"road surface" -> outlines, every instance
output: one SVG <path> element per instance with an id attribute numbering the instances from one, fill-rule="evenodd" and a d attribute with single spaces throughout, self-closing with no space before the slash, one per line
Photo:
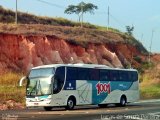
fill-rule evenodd
<path id="1" fill-rule="evenodd" d="M 125 107 L 117 107 L 113 105 L 111 105 L 105 108 L 100 108 L 97 106 L 79 106 L 75 107 L 75 109 L 71 111 L 66 110 L 63 108 L 53 108 L 53 110 L 51 111 L 44 111 L 43 108 L 32 108 L 21 110 L 16 110 L 0 111 L 0 119 L 5 120 L 50 120 L 160 120 L 160 100 L 148 100 L 146 101 L 142 101 L 130 104 L 129 104 Z"/>

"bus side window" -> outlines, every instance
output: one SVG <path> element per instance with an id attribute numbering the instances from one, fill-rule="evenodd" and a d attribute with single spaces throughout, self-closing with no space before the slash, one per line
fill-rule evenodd
<path id="1" fill-rule="evenodd" d="M 138 76 L 137 72 L 133 71 L 135 72 L 132 72 L 131 77 L 132 75 L 132 81 L 137 81 L 138 80 Z"/>
<path id="2" fill-rule="evenodd" d="M 100 70 L 100 80 L 103 81 L 109 81 L 110 79 L 109 71 L 107 70 Z"/>
<path id="3" fill-rule="evenodd" d="M 119 71 L 115 70 L 111 70 L 110 73 L 111 82 L 112 81 L 118 81 L 119 79 Z"/>
<path id="4" fill-rule="evenodd" d="M 98 82 L 99 78 L 99 70 L 97 69 L 90 69 L 90 75 L 89 73 L 90 77 L 90 80 L 97 80 Z"/>
<path id="5" fill-rule="evenodd" d="M 119 80 L 122 81 L 129 81 L 128 76 L 128 71 L 119 71 Z"/>
<path id="6" fill-rule="evenodd" d="M 90 79 L 89 76 L 89 69 L 87 68 L 78 68 L 78 79 L 81 80 L 89 80 Z"/>
<path id="7" fill-rule="evenodd" d="M 131 81 L 132 81 L 132 75 L 130 70 L 128 73 L 128 80 Z"/>
<path id="8" fill-rule="evenodd" d="M 69 80 L 77 80 L 77 68 L 73 67 L 67 67 L 67 76 L 66 80 L 68 81 Z"/>
<path id="9" fill-rule="evenodd" d="M 137 72 L 133 71 L 129 71 L 128 73 L 128 77 L 130 81 L 137 81 L 138 80 L 138 76 Z"/>

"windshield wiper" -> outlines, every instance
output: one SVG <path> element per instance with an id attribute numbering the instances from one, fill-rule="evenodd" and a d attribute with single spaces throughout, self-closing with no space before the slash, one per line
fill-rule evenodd
<path id="1" fill-rule="evenodd" d="M 40 80 L 39 79 L 38 90 L 37 95 L 40 90 L 41 95 L 43 95 L 41 84 Z"/>
<path id="2" fill-rule="evenodd" d="M 37 85 L 37 80 L 36 83 L 29 94 L 31 97 L 31 95 L 34 89 L 35 90 L 36 89 Z M 37 91 L 35 91 L 35 92 L 36 92 Z"/>

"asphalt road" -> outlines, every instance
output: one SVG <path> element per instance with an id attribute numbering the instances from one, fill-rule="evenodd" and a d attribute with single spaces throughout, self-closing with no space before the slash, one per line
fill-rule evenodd
<path id="1" fill-rule="evenodd" d="M 160 120 L 160 100 L 148 100 L 146 101 L 142 101 L 135 103 L 129 104 L 125 107 L 117 107 L 113 105 L 111 105 L 105 108 L 100 108 L 97 106 L 79 106 L 77 107 L 73 110 L 72 111 L 68 111 L 63 108 L 53 108 L 53 110 L 51 111 L 44 111 L 43 108 L 32 108 L 21 110 L 16 110 L 0 111 L 0 119 L 5 120 L 50 120 Z"/>

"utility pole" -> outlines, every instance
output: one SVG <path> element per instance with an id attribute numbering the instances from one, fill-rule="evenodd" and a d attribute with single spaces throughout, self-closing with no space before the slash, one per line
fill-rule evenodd
<path id="1" fill-rule="evenodd" d="M 149 49 L 150 49 L 149 52 L 149 60 L 148 60 L 150 64 L 151 62 L 151 54 L 152 42 L 153 38 L 154 30 L 152 30 L 151 41 Z"/>
<path id="2" fill-rule="evenodd" d="M 82 3 L 81 4 L 81 29 L 83 26 L 83 7 L 84 7 Z"/>
<path id="3" fill-rule="evenodd" d="M 16 6 L 15 19 L 15 24 L 19 23 L 17 21 L 17 0 L 16 1 Z"/>
<path id="4" fill-rule="evenodd" d="M 110 23 L 109 18 L 110 12 L 109 14 L 110 10 L 109 12 L 109 5 L 108 8 L 108 25 L 107 30 L 109 30 L 109 21 Z"/>
<path id="5" fill-rule="evenodd" d="M 143 32 L 141 35 L 141 44 L 143 40 Z"/>

